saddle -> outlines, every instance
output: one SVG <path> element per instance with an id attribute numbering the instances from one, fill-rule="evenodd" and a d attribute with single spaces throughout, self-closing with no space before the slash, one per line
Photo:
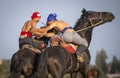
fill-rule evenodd
<path id="1" fill-rule="evenodd" d="M 51 38 L 50 43 L 51 46 L 61 46 L 65 48 L 67 50 L 69 51 L 67 52 L 74 53 L 75 53 L 77 48 L 77 45 L 71 43 L 67 43 L 59 36 L 61 35 L 55 35 L 55 36 Z"/>

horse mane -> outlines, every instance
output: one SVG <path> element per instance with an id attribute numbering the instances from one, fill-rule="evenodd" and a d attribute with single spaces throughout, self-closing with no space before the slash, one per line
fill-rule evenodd
<path id="1" fill-rule="evenodd" d="M 80 17 L 80 18 L 77 19 L 73 28 L 75 31 L 81 28 L 83 26 L 80 26 L 84 24 L 83 19 L 84 21 L 84 17 L 83 13 Z"/>

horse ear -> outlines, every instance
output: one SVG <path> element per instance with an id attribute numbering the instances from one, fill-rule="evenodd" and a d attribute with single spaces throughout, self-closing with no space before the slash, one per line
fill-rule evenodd
<path id="1" fill-rule="evenodd" d="M 87 16 L 87 12 L 85 8 L 83 8 L 82 12 L 84 16 Z"/>
<path id="2" fill-rule="evenodd" d="M 83 14 L 87 12 L 85 8 L 83 8 L 82 12 Z"/>

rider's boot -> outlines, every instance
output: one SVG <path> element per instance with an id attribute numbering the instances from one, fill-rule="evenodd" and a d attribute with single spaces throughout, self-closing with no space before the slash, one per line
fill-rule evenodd
<path id="1" fill-rule="evenodd" d="M 87 55 L 85 52 L 85 50 L 88 48 L 82 45 L 80 47 L 79 45 L 76 51 L 77 59 L 79 62 L 85 62 Z"/>

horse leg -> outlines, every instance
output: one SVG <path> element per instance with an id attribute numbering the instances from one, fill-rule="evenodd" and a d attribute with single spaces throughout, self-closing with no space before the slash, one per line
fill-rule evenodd
<path id="1" fill-rule="evenodd" d="M 53 68 L 53 71 L 51 71 L 55 73 L 51 73 L 51 74 L 53 78 L 63 78 L 64 76 L 63 72 L 55 72 Z"/>
<path id="2" fill-rule="evenodd" d="M 64 65 L 62 65 L 54 60 L 53 59 L 49 59 L 48 61 L 49 71 L 53 78 L 63 78 L 64 74 L 65 74 Z M 63 67 L 62 68 L 62 66 L 63 66 Z"/>
<path id="3" fill-rule="evenodd" d="M 41 61 L 41 57 L 39 57 L 38 60 L 38 65 L 36 69 L 37 69 L 33 74 L 33 76 L 32 74 L 30 78 L 48 78 L 48 69 L 47 60 L 44 58 L 46 58 L 46 54 L 45 56 L 41 56 L 44 57 Z"/>
<path id="4" fill-rule="evenodd" d="M 13 72 L 15 71 L 11 72 L 8 78 L 20 78 L 22 74 L 20 73 L 22 72 Z"/>
<path id="5" fill-rule="evenodd" d="M 53 72 L 55 73 L 51 73 L 52 77 L 55 78 L 63 78 L 64 77 L 64 73 L 62 72 L 54 72 L 57 70 L 54 71 L 54 68 L 52 72 Z"/>
<path id="6" fill-rule="evenodd" d="M 76 78 L 77 74 L 75 71 L 74 73 L 70 73 L 70 78 Z"/>
<path id="7" fill-rule="evenodd" d="M 43 68 L 38 68 L 38 70 L 30 78 L 48 78 L 48 69 L 47 69 L 43 67 Z M 44 68 L 44 69 L 43 68 Z"/>
<path id="8" fill-rule="evenodd" d="M 86 69 L 84 68 L 82 69 L 81 69 L 79 73 L 81 74 L 81 78 L 87 78 L 87 76 Z"/>

